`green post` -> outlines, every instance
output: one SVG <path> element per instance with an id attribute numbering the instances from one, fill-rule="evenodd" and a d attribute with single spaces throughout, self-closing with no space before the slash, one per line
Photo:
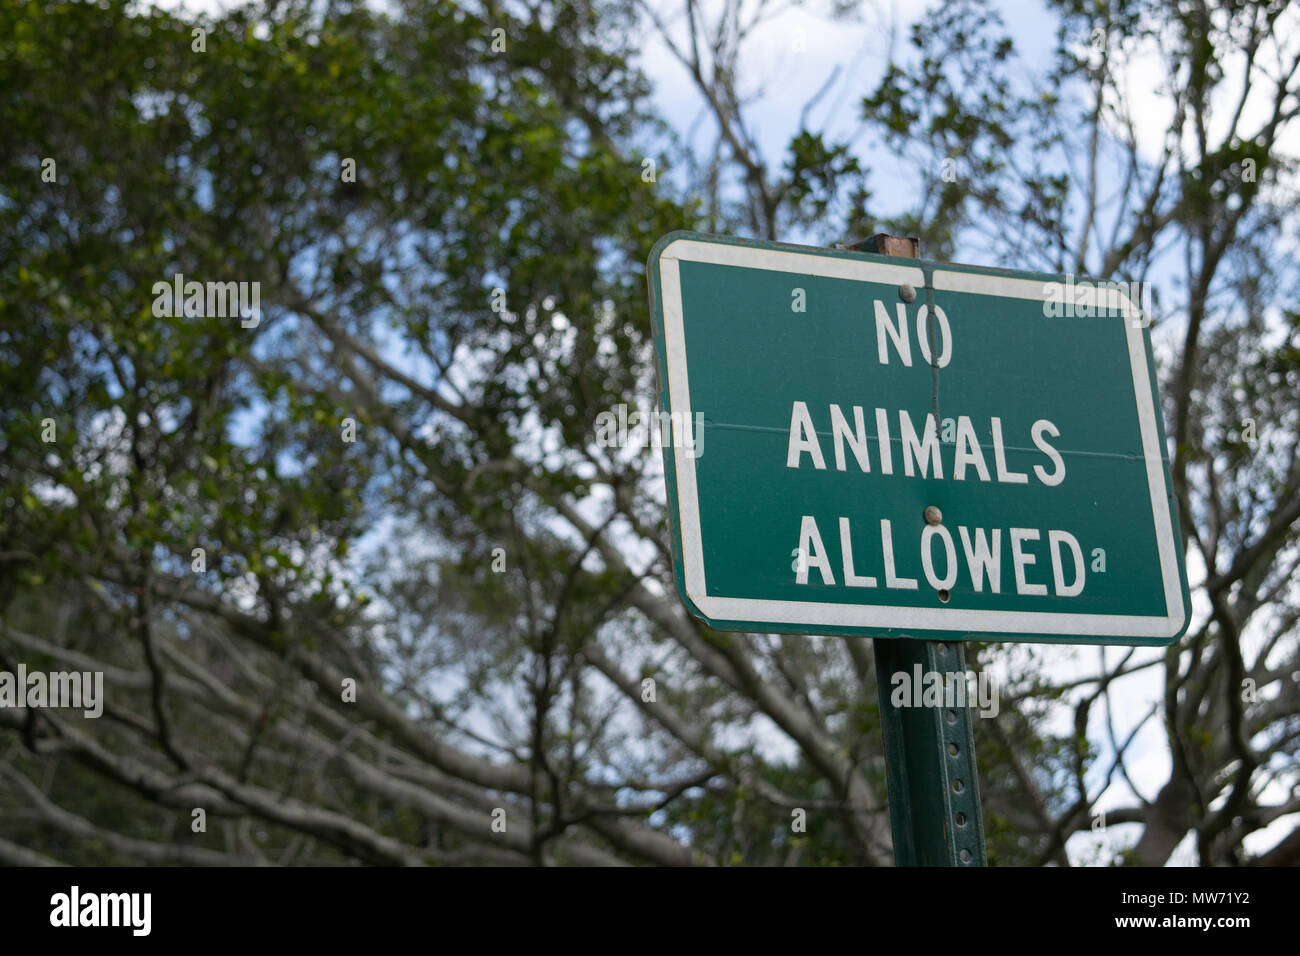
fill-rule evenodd
<path id="1" fill-rule="evenodd" d="M 906 673 L 909 688 L 927 673 L 966 673 L 963 643 L 904 639 L 873 639 L 882 728 L 885 746 L 889 806 L 896 864 L 907 866 L 984 866 L 987 862 L 970 707 L 895 707 L 891 699 L 894 673 Z"/>
<path id="2" fill-rule="evenodd" d="M 904 673 L 909 687 L 925 679 L 926 673 L 960 673 L 964 684 L 965 664 L 963 643 L 902 639 L 873 639 L 882 727 L 886 756 L 887 787 L 896 866 L 986 866 L 987 860 L 970 707 L 895 707 L 892 700 L 893 674 Z M 840 247 L 879 254 L 919 258 L 919 239 L 881 235 Z"/>

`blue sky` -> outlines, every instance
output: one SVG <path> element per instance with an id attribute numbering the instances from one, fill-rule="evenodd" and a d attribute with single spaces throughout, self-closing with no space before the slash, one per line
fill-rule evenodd
<path id="1" fill-rule="evenodd" d="M 929 4 L 896 1 L 866 5 L 853 19 L 835 20 L 823 13 L 825 3 L 803 2 L 786 8 L 756 29 L 743 46 L 739 67 L 743 93 L 755 95 L 746 116 L 769 163 L 777 169 L 790 139 L 799 130 L 803 109 L 838 68 L 838 79 L 808 115 L 808 126 L 834 140 L 848 139 L 871 172 L 871 186 L 882 213 L 900 212 L 914 192 L 916 176 L 861 127 L 859 101 L 876 87 L 892 55 L 899 58 L 909 55 L 911 30 Z M 696 123 L 705 104 L 689 74 L 656 34 L 648 33 L 640 64 L 654 84 L 654 106 L 685 137 L 694 128 L 692 140 L 699 148 L 709 144 L 716 128 L 707 121 Z M 998 5 L 1021 58 L 1024 75 L 1048 62 L 1055 44 L 1055 19 L 1037 0 L 1006 0 Z M 684 38 L 684 20 L 680 13 L 665 12 L 661 15 Z M 651 0 L 656 10 L 675 11 L 683 3 Z M 705 0 L 705 10 L 717 8 L 717 0 Z M 792 242 L 801 237 L 782 237 Z"/>

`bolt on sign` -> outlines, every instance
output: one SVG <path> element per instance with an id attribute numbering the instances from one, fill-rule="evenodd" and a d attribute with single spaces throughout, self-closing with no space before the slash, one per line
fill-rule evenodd
<path id="1" fill-rule="evenodd" d="M 675 573 L 679 594 L 691 613 L 718 629 L 938 639 L 1165 645 L 1186 631 L 1189 597 L 1147 324 L 1129 287 L 1056 276 L 675 232 L 656 243 L 648 264 L 662 415 L 676 432 L 663 442 Z"/>

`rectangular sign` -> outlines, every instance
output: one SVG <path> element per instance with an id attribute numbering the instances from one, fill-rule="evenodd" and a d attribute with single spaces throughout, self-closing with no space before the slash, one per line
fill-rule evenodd
<path id="1" fill-rule="evenodd" d="M 655 244 L 648 265 L 662 414 L 671 427 L 663 445 L 677 591 L 691 612 L 716 629 L 770 632 L 1074 643 L 1166 645 L 1186 631 L 1189 598 L 1149 338 L 1134 290 L 1111 283 L 675 232 Z"/>

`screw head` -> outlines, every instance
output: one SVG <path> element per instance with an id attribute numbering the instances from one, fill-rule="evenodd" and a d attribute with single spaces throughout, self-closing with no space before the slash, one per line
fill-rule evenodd
<path id="1" fill-rule="evenodd" d="M 914 302 L 917 296 L 916 289 L 910 284 L 902 284 L 899 289 L 900 298 L 906 303 L 910 303 Z"/>
<path id="2" fill-rule="evenodd" d="M 926 506 L 924 513 L 924 519 L 928 525 L 939 525 L 942 521 L 942 513 L 938 507 L 934 506 Z"/>

